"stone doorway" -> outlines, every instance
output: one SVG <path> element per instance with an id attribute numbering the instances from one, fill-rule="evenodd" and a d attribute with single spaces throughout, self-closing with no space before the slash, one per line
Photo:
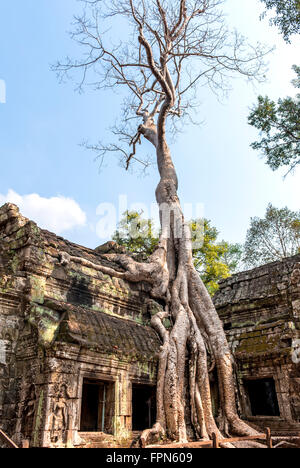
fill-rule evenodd
<path id="1" fill-rule="evenodd" d="M 82 396 L 81 417 L 80 432 L 100 432 L 108 434 L 114 434 L 115 395 L 115 385 L 112 383 L 87 379 L 83 379 Z"/>
<path id="2" fill-rule="evenodd" d="M 267 378 L 265 379 L 253 380 L 249 380 L 244 382 L 245 387 L 248 397 L 252 414 L 252 416 L 264 416 L 279 417 L 280 413 L 277 395 L 276 390 L 275 382 L 273 378 Z"/>
<path id="3" fill-rule="evenodd" d="M 141 431 L 150 428 L 155 424 L 156 420 L 156 387 L 141 385 L 133 385 L 132 390 L 132 431 Z"/>

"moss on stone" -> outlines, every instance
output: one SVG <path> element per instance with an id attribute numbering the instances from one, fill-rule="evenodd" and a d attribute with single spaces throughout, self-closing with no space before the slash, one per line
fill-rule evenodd
<path id="1" fill-rule="evenodd" d="M 1 277 L 0 278 L 0 292 L 1 294 L 5 294 L 9 292 L 13 287 L 14 285 L 14 281 L 13 277 L 9 276 L 3 276 Z"/>
<path id="2" fill-rule="evenodd" d="M 61 318 L 61 314 L 59 312 L 37 305 L 32 305 L 30 313 L 28 320 L 28 322 L 38 330 L 39 342 L 43 347 L 49 347 L 54 341 L 59 328 Z"/>
<path id="3" fill-rule="evenodd" d="M 31 291 L 31 301 L 35 303 L 42 304 L 44 303 L 45 290 L 46 284 L 46 278 L 38 276 L 32 276 L 30 277 Z"/>

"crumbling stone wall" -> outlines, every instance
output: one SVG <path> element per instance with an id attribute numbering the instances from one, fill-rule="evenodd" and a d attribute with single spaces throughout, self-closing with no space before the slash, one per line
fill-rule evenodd
<path id="1" fill-rule="evenodd" d="M 87 377 L 111 382 L 115 389 L 113 416 L 114 435 L 126 437 L 131 428 L 131 392 L 132 382 L 150 385 L 156 385 L 157 354 L 160 344 L 158 336 L 149 325 L 151 317 L 148 286 L 144 284 L 133 284 L 104 274 L 91 266 L 96 264 L 118 269 L 97 252 L 77 246 L 38 228 L 36 224 L 21 216 L 16 206 L 9 204 L 0 209 L 0 425 L 20 445 L 25 439 L 33 446 L 71 446 L 84 443 L 78 434 L 80 429 L 80 415 L 83 379 Z M 65 262 L 66 258 L 82 258 L 85 262 Z"/>
<path id="2" fill-rule="evenodd" d="M 244 417 L 253 421 L 260 426 L 270 425 L 275 432 L 295 432 L 300 434 L 299 389 L 299 360 L 296 355 L 300 342 L 300 317 L 299 313 L 300 285 L 300 255 L 290 258 L 236 275 L 229 279 L 222 282 L 220 289 L 214 297 L 214 301 L 220 316 L 223 321 L 229 341 L 237 363 L 237 389 L 241 412 Z M 252 417 L 246 386 L 247 380 L 263 379 L 270 378 L 274 379 L 280 412 L 280 418 Z"/>
<path id="3" fill-rule="evenodd" d="M 130 434 L 132 426 L 132 384 L 155 385 L 160 339 L 150 326 L 151 312 L 160 305 L 149 301 L 149 288 L 147 284 L 132 284 L 99 271 L 97 265 L 122 271 L 119 266 L 108 261 L 104 254 L 110 246 L 94 250 L 78 246 L 39 228 L 36 224 L 23 217 L 16 206 L 8 204 L 0 209 L 0 425 L 19 445 L 26 440 L 31 446 L 53 447 L 80 446 L 85 444 L 80 425 L 83 387 L 84 379 L 91 379 L 107 383 L 113 390 L 109 402 L 114 436 L 123 440 Z M 214 299 L 236 359 L 236 395 L 241 415 L 256 426 L 270 426 L 274 432 L 300 434 L 300 375 L 299 371 L 300 307 L 300 255 L 292 258 L 237 275 L 223 282 Z M 248 380 L 274 378 L 280 416 L 271 418 L 253 416 L 247 388 Z M 211 374 L 214 399 L 214 412 L 218 415 L 218 396 L 216 375 Z"/>

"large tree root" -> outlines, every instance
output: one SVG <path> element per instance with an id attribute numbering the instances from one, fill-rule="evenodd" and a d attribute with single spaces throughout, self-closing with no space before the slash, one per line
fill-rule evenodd
<path id="1" fill-rule="evenodd" d="M 138 446 L 146 446 L 150 440 L 166 437 L 184 443 L 188 442 L 186 422 L 186 404 L 190 405 L 191 423 L 197 440 L 210 440 L 215 432 L 221 439 L 231 434 L 242 436 L 252 436 L 258 433 L 240 419 L 236 409 L 233 360 L 221 322 L 210 297 L 193 265 L 187 230 L 182 240 L 176 243 L 176 254 L 179 261 L 173 281 L 166 266 L 168 256 L 169 242 L 162 239 L 159 247 L 147 264 L 140 264 L 125 255 L 114 254 L 109 257 L 123 266 L 125 273 L 109 271 L 110 274 L 132 281 L 148 281 L 152 286 L 152 294 L 155 298 L 164 299 L 165 307 L 159 307 L 156 301 L 151 323 L 162 339 L 157 378 L 157 421 L 153 428 L 144 431 L 138 442 Z M 213 414 L 210 384 L 210 373 L 208 351 L 209 349 L 214 366 L 217 370 L 221 406 L 218 427 Z M 65 264 L 70 262 L 81 263 L 107 273 L 108 269 L 99 265 L 90 264 L 83 259 L 62 254 L 62 260 Z M 188 356 L 188 385 L 189 399 L 185 398 L 186 356 Z M 163 323 L 168 318 L 172 324 L 171 330 L 167 330 Z"/>
<path id="2" fill-rule="evenodd" d="M 192 264 L 184 262 L 184 266 L 179 266 L 177 276 L 172 286 L 170 303 L 165 312 L 158 313 L 152 320 L 152 325 L 159 333 L 163 341 L 159 362 L 157 396 L 158 417 L 156 425 L 151 429 L 145 430 L 140 439 L 142 446 L 147 445 L 155 437 L 160 437 L 165 434 L 171 439 L 183 443 L 187 443 L 187 436 L 185 416 L 185 394 L 184 389 L 186 356 L 187 352 L 189 356 L 189 398 L 191 421 L 196 439 L 201 440 L 210 440 L 215 432 L 221 439 L 232 434 L 242 436 L 253 436 L 259 434 L 239 418 L 236 407 L 233 365 L 233 360 L 221 322 L 213 306 L 212 302 Z M 207 348 L 211 350 L 214 363 L 217 369 L 221 404 L 220 413 L 220 427 L 217 426 L 213 413 L 211 395 Z M 163 325 L 163 319 L 168 316 L 173 321 L 173 327 L 169 333 Z M 227 449 L 233 445 L 224 444 Z"/>
<path id="3" fill-rule="evenodd" d="M 138 442 L 138 446 L 145 446 L 152 440 L 166 437 L 184 443 L 188 442 L 186 422 L 186 404 L 190 406 L 191 423 L 197 440 L 210 440 L 215 432 L 221 439 L 231 434 L 242 436 L 252 436 L 258 433 L 240 419 L 236 409 L 233 360 L 221 322 L 210 297 L 193 265 L 189 237 L 189 233 L 183 224 L 184 238 L 177 242 L 173 241 L 178 263 L 172 279 L 170 271 L 166 266 L 171 241 L 162 239 L 158 249 L 146 264 L 141 264 L 126 255 L 113 254 L 108 257 L 119 263 L 125 269 L 124 273 L 109 271 L 110 274 L 132 281 L 148 281 L 152 286 L 152 296 L 164 300 L 165 307 L 160 307 L 155 301 L 151 323 L 162 339 L 162 346 L 160 351 L 157 382 L 157 421 L 153 428 L 144 431 Z M 210 372 L 215 366 L 217 370 L 221 406 L 218 426 L 213 414 L 210 384 Z M 81 263 L 107 273 L 108 269 L 99 265 L 87 264 L 86 260 L 64 254 L 61 259 L 65 264 L 70 262 Z M 186 356 L 188 356 L 188 389 L 185 388 L 186 368 Z M 164 325 L 165 319 L 169 319 L 172 324 L 170 331 Z M 214 366 L 209 366 L 208 349 Z M 190 397 L 185 396 L 187 389 Z"/>
<path id="4" fill-rule="evenodd" d="M 169 96 L 162 106 L 157 125 L 157 134 L 154 135 L 153 122 L 146 114 L 141 131 L 156 148 L 158 166 L 161 178 L 156 191 L 156 198 L 161 211 L 161 223 L 162 231 L 158 247 L 146 263 L 138 263 L 132 258 L 123 254 L 108 254 L 107 257 L 120 264 L 125 272 L 116 272 L 112 269 L 93 264 L 83 259 L 62 254 L 61 263 L 76 262 L 103 272 L 134 282 L 147 281 L 152 287 L 151 296 L 165 306 L 155 312 L 151 323 L 162 339 L 157 378 L 157 421 L 152 429 L 148 429 L 142 434 L 140 443 L 145 446 L 151 438 L 164 436 L 182 443 L 187 442 L 186 405 L 190 407 L 191 422 L 196 439 L 210 440 L 215 432 L 220 438 L 231 433 L 240 436 L 254 436 L 258 433 L 239 418 L 236 407 L 233 359 L 222 324 L 207 290 L 193 264 L 191 237 L 189 228 L 185 222 L 177 193 L 178 187 L 178 180 L 169 149 L 165 140 L 165 121 L 168 110 L 172 104 L 172 96 Z M 213 414 L 210 384 L 210 367 L 216 366 L 217 371 L 220 400 L 219 428 Z M 187 355 L 189 360 L 188 371 L 188 386 L 185 385 Z M 167 330 L 163 323 L 167 317 L 171 323 L 171 328 Z M 213 366 L 209 364 L 208 351 L 212 358 Z M 186 390 L 190 395 L 186 399 Z"/>

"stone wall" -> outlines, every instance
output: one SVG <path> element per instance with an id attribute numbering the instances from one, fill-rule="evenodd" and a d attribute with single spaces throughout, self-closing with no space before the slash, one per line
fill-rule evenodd
<path id="1" fill-rule="evenodd" d="M 300 434 L 299 376 L 300 366 L 300 360 L 296 350 L 300 348 L 300 316 L 299 311 L 300 289 L 300 255 L 236 275 L 222 282 L 220 289 L 214 297 L 214 301 L 225 328 L 237 365 L 237 382 L 238 398 L 241 412 L 244 417 L 259 425 L 271 425 L 274 431 L 283 432 L 295 431 Z M 247 382 L 261 379 L 274 379 L 279 408 L 280 416 L 269 418 L 261 416 L 254 416 L 247 392 Z"/>
<path id="2" fill-rule="evenodd" d="M 31 446 L 70 446 L 82 443 L 78 434 L 80 429 L 80 416 L 83 380 L 87 378 L 107 382 L 114 387 L 113 400 L 111 404 L 114 436 L 125 436 L 131 431 L 131 392 L 133 383 L 155 385 L 156 381 L 157 355 L 161 341 L 150 326 L 152 304 L 149 300 L 149 287 L 145 284 L 132 284 L 102 273 L 92 266 L 99 265 L 118 270 L 118 266 L 110 263 L 100 254 L 95 251 L 78 246 L 39 228 L 32 222 L 21 216 L 16 206 L 8 204 L 0 209 L 0 425 L 18 444 L 27 439 Z"/>
<path id="3" fill-rule="evenodd" d="M 0 208 L 0 425 L 19 445 L 25 441 L 35 447 L 59 447 L 85 445 L 80 425 L 84 381 L 102 382 L 109 390 L 108 407 L 112 436 L 124 440 L 132 431 L 132 390 L 135 385 L 155 386 L 158 354 L 161 343 L 156 333 L 150 326 L 151 313 L 160 305 L 149 300 L 149 286 L 143 283 L 133 284 L 100 271 L 99 266 L 123 272 L 120 266 L 108 261 L 104 254 L 111 246 L 94 250 L 78 246 L 39 228 L 36 224 L 23 217 L 16 206 L 8 204 Z M 300 331 L 300 255 L 289 259 L 237 275 L 223 282 L 214 300 L 236 359 L 236 397 L 241 415 L 256 426 L 270 426 L 274 432 L 300 434 L 300 353 L 299 349 Z M 258 381 L 267 386 L 273 383 L 279 414 L 275 416 L 254 415 L 249 386 Z M 212 374 L 214 413 L 218 414 L 218 385 Z"/>

